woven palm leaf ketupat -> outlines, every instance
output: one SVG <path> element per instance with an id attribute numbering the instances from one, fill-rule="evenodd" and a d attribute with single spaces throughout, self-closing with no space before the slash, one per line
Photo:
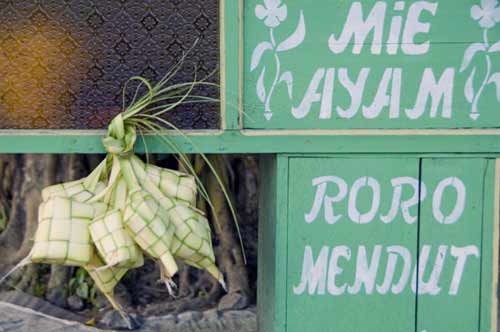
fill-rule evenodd
<path id="1" fill-rule="evenodd" d="M 106 185 L 102 181 L 100 182 L 102 172 L 105 170 L 106 162 L 104 159 L 88 177 L 74 181 L 48 186 L 41 191 L 42 200 L 45 201 L 52 197 L 65 197 L 70 198 L 79 202 L 86 202 L 96 195 L 103 191 Z"/>
<path id="2" fill-rule="evenodd" d="M 148 180 L 152 182 L 164 195 L 185 203 L 193 207 L 196 207 L 196 182 L 194 177 L 181 172 L 165 169 L 149 164 L 144 163 L 136 156 L 131 157 L 131 164 L 136 175 L 139 181 L 143 182 L 147 176 Z"/>
<path id="3" fill-rule="evenodd" d="M 138 190 L 130 194 L 129 199 L 124 212 L 124 221 L 134 240 L 144 251 L 152 257 L 158 259 L 164 270 L 167 271 L 167 285 L 171 285 L 171 278 L 174 276 L 178 269 L 177 265 L 170 250 L 170 246 L 174 232 L 174 225 L 158 202 L 150 195 L 142 191 Z"/>
<path id="4" fill-rule="evenodd" d="M 193 209 L 189 207 L 179 204 L 172 209 L 169 213 L 176 227 L 172 243 L 171 249 L 175 257 L 194 267 L 207 270 L 215 279 L 217 279 L 225 290 L 226 287 L 223 276 L 216 265 L 210 234 L 211 234 L 208 220 Z"/>
<path id="5" fill-rule="evenodd" d="M 155 86 L 139 76 L 131 79 L 139 82 L 136 92 L 136 97 L 141 86 L 148 91 L 114 118 L 109 125 L 107 134 L 102 141 L 107 153 L 106 157 L 88 177 L 79 180 L 50 186 L 42 191 L 42 203 L 39 210 L 39 223 L 33 247 L 29 255 L 13 269 L 31 263 L 52 263 L 85 267 L 95 283 L 130 326 L 130 321 L 113 297 L 113 289 L 129 269 L 143 266 L 143 253 L 160 263 L 160 276 L 171 294 L 175 285 L 172 280 L 178 269 L 176 259 L 197 268 L 207 270 L 225 288 L 224 278 L 216 265 L 211 239 L 211 230 L 203 212 L 196 208 L 197 186 L 201 182 L 194 176 L 177 171 L 164 169 L 143 162 L 133 152 L 138 130 L 149 130 L 159 135 L 160 115 L 186 102 L 201 102 L 216 101 L 209 98 L 190 95 L 193 87 L 204 82 L 198 81 L 168 86 L 166 84 L 182 63 L 183 59 Z"/>
<path id="6" fill-rule="evenodd" d="M 85 267 L 90 276 L 94 281 L 97 287 L 109 301 L 113 307 L 122 317 L 130 329 L 132 328 L 132 323 L 120 305 L 114 298 L 114 288 L 129 269 L 125 268 L 117 267 L 106 267 L 104 270 L 105 265 L 98 255 L 94 255 Z"/>
<path id="7" fill-rule="evenodd" d="M 113 209 L 103 214 L 99 217 L 94 219 L 90 227 L 90 231 L 91 237 L 100 255 L 104 259 L 107 268 L 114 266 L 128 268 L 138 267 L 143 265 L 143 255 L 128 233 L 125 229 L 123 221 L 123 216 L 121 210 L 117 209 Z"/>
<path id="8" fill-rule="evenodd" d="M 98 211 L 92 204 L 82 203 L 66 198 L 57 196 L 44 201 L 39 208 L 39 223 L 30 257 L 32 262 L 50 263 L 74 266 L 82 266 L 88 263 L 93 253 L 94 248 L 92 244 L 89 231 L 89 227 Z"/>

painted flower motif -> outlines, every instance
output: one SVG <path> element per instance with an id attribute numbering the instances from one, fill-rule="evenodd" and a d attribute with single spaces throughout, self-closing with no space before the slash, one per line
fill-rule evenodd
<path id="1" fill-rule="evenodd" d="M 481 5 L 474 5 L 471 9 L 471 16 L 474 20 L 478 20 L 481 27 L 487 29 L 492 28 L 496 23 L 500 21 L 500 9 L 499 5 L 498 0 L 481 0 Z"/>
<path id="2" fill-rule="evenodd" d="M 282 22 L 286 19 L 287 15 L 287 7 L 285 4 L 281 4 L 281 0 L 264 0 L 264 5 L 257 5 L 255 9 L 255 14 L 260 20 L 264 20 L 264 24 L 268 27 L 273 28 L 277 27 Z"/>

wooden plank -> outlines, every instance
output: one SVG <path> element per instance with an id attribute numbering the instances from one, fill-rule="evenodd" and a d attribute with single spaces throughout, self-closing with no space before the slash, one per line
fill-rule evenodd
<path id="1" fill-rule="evenodd" d="M 314 2 L 286 1 L 270 15 L 260 0 L 245 1 L 244 16 L 244 94 L 245 128 L 276 129 L 419 128 L 499 128 L 500 119 L 497 115 L 500 98 L 496 93 L 494 79 L 499 59 L 496 52 L 500 44 L 495 44 L 500 38 L 499 22 L 486 26 L 484 20 L 478 22 L 470 14 L 480 9 L 481 2 L 474 0 L 440 1 L 327 1 L 318 6 Z"/>
<path id="2" fill-rule="evenodd" d="M 262 181 L 260 186 L 259 207 L 258 246 L 258 277 L 257 282 L 258 286 L 257 291 L 258 325 L 260 331 L 274 331 L 274 326 L 276 311 L 276 276 L 275 272 L 276 266 L 276 227 L 277 221 L 276 216 L 278 212 L 276 203 L 277 197 L 277 161 L 275 156 L 263 156 L 259 161 L 260 175 L 268 181 Z"/>
<path id="3" fill-rule="evenodd" d="M 420 215 L 418 278 L 416 278 L 416 286 L 418 290 L 417 311 L 417 331 L 443 331 L 466 332 L 478 331 L 479 323 L 482 250 L 491 250 L 491 243 L 482 243 L 482 235 L 484 186 L 486 179 L 487 159 L 441 159 L 422 159 L 421 178 L 426 187 L 425 198 L 422 184 L 422 199 Z M 483 220 L 488 224 L 492 220 Z"/>
<path id="4" fill-rule="evenodd" d="M 417 232 L 418 158 L 314 158 L 298 157 L 290 159 L 290 174 L 287 252 L 288 257 L 287 290 L 287 332 L 317 331 L 334 332 L 412 331 L 415 326 L 415 296 L 411 288 L 410 271 L 416 262 Z M 411 199 L 414 195 L 414 203 L 408 206 L 407 223 L 400 206 L 392 204 Z M 409 184 L 401 184 L 401 197 L 392 198 L 395 191 L 391 180 L 397 188 L 397 182 L 413 181 L 414 187 Z M 278 283 L 286 281 L 278 279 Z"/>
<path id="5" fill-rule="evenodd" d="M 498 279 L 498 259 L 499 241 L 498 232 L 500 212 L 499 206 L 500 200 L 500 160 L 493 160 L 489 159 L 488 164 L 485 181 L 484 198 L 482 240 L 481 280 L 481 291 L 480 332 L 497 332 L 497 323 L 498 303 L 497 299 Z"/>
<path id="6" fill-rule="evenodd" d="M 286 332 L 285 312 L 286 306 L 286 285 L 282 280 L 286 280 L 287 216 L 287 191 L 278 189 L 288 187 L 288 157 L 283 155 L 279 156 L 273 155 L 269 156 L 262 156 L 260 160 L 261 179 L 262 179 L 260 192 L 259 225 L 258 278 L 257 302 L 259 311 L 258 320 L 259 331 Z"/>
<path id="7" fill-rule="evenodd" d="M 240 82 L 240 43 L 242 0 L 234 0 L 228 1 L 224 0 L 220 2 L 221 22 L 221 48 L 221 102 L 222 128 L 227 129 L 235 129 L 239 128 Z"/>
<path id="8" fill-rule="evenodd" d="M 263 133 L 259 131 L 238 131 L 228 130 L 223 133 L 219 132 L 187 132 L 187 138 L 177 135 L 169 136 L 172 140 L 183 153 L 196 153 L 201 151 L 205 153 L 439 153 L 460 153 L 500 155 L 500 137 L 496 132 L 483 135 L 477 132 L 461 131 L 454 132 L 426 131 L 420 133 L 376 132 L 363 133 L 359 135 L 354 132 L 345 133 L 317 132 L 283 132 Z M 41 132 L 32 134 L 0 131 L 0 153 L 105 153 L 101 142 L 104 132 L 85 133 L 81 132 Z M 165 144 L 161 138 L 146 136 L 147 151 L 151 153 L 171 153 L 175 151 Z M 138 138 L 136 149 L 137 153 L 142 153 L 146 150 L 142 139 Z"/>
<path id="9" fill-rule="evenodd" d="M 278 161 L 277 168 L 278 179 L 277 186 L 277 214 L 276 225 L 277 229 L 276 256 L 276 278 L 278 280 L 276 287 L 276 305 L 278 309 L 276 312 L 276 320 L 274 326 L 276 332 L 283 332 L 287 331 L 288 323 L 286 319 L 287 299 L 287 283 L 282 281 L 288 280 L 288 229 L 289 223 L 288 219 L 289 213 L 288 207 L 289 197 L 289 191 L 282 189 L 290 186 L 289 156 L 285 155 L 278 155 L 277 160 Z"/>

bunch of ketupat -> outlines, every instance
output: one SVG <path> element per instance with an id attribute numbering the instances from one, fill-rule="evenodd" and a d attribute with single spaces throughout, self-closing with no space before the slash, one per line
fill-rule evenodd
<path id="1" fill-rule="evenodd" d="M 108 154 L 98 167 L 86 178 L 45 188 L 42 192 L 43 201 L 39 209 L 39 225 L 34 238 L 34 245 L 29 255 L 17 267 L 32 263 L 47 263 L 80 266 L 86 269 L 99 288 L 130 326 L 130 322 L 120 306 L 113 298 L 113 289 L 128 270 L 142 266 L 145 254 L 157 260 L 160 265 L 161 277 L 170 292 L 175 285 L 172 280 L 178 269 L 177 259 L 197 268 L 206 270 L 225 287 L 223 277 L 216 265 L 211 240 L 211 230 L 203 212 L 196 208 L 197 187 L 198 179 L 194 176 L 172 170 L 164 169 L 145 163 L 133 154 L 137 129 L 147 129 L 158 133 L 158 122 L 164 121 L 159 115 L 185 102 L 194 85 L 200 82 L 163 87 L 173 74 L 169 73 L 154 87 L 140 77 L 133 78 L 146 86 L 148 93 L 135 102 L 112 120 L 103 144 Z M 178 100 L 161 104 L 162 100 L 171 100 L 178 96 Z M 199 101 L 207 102 L 207 97 L 199 97 Z M 201 194 L 206 198 L 206 192 L 202 186 Z"/>

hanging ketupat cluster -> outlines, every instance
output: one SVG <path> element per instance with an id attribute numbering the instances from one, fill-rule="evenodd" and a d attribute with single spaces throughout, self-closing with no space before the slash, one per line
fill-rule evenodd
<path id="1" fill-rule="evenodd" d="M 164 169 L 145 163 L 133 153 L 136 137 L 136 128 L 146 129 L 157 133 L 161 128 L 155 121 L 171 126 L 158 116 L 185 102 L 206 102 L 214 100 L 205 96 L 187 99 L 195 84 L 210 84 L 203 82 L 195 82 L 164 87 L 182 64 L 182 60 L 154 87 L 140 77 L 130 79 L 140 81 L 136 96 L 140 86 L 147 87 L 147 93 L 121 113 L 112 120 L 103 143 L 108 155 L 88 177 L 79 180 L 47 187 L 42 192 L 42 203 L 39 209 L 39 225 L 34 238 L 34 245 L 30 253 L 14 270 L 29 263 L 44 263 L 80 266 L 86 269 L 98 287 L 131 327 L 130 321 L 113 297 L 113 289 L 128 270 L 142 266 L 145 254 L 157 260 L 160 264 L 161 278 L 171 293 L 174 285 L 172 278 L 178 270 L 176 260 L 207 271 L 225 287 L 223 276 L 216 265 L 211 240 L 211 231 L 204 213 L 196 208 L 197 182 L 194 176 L 177 171 Z M 207 199 L 203 186 L 200 193 Z"/>
<path id="2" fill-rule="evenodd" d="M 113 289 L 128 269 L 143 266 L 143 252 L 159 261 L 161 268 L 161 278 L 172 292 L 172 278 L 177 271 L 176 259 L 198 268 L 205 269 L 225 287 L 222 274 L 216 266 L 211 240 L 211 234 L 208 222 L 203 213 L 196 208 L 196 183 L 194 177 L 177 171 L 169 170 L 146 164 L 132 153 L 136 135 L 133 126 L 123 126 L 120 114 L 112 123 L 108 135 L 103 141 L 109 155 L 86 179 L 46 187 L 42 192 L 43 201 L 39 210 L 39 225 L 35 235 L 33 250 L 21 265 L 33 262 L 59 264 L 84 267 L 116 309 L 123 315 L 123 311 L 113 299 Z"/>

